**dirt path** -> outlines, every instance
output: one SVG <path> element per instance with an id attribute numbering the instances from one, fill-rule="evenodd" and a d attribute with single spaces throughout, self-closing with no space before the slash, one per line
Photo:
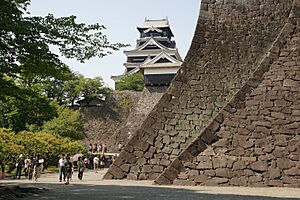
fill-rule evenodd
<path id="1" fill-rule="evenodd" d="M 91 171 L 84 174 L 84 178 L 81 182 L 77 178 L 77 173 L 75 173 L 70 185 L 65 185 L 58 181 L 58 174 L 43 174 L 38 182 L 30 181 L 25 179 L 17 180 L 8 180 L 0 181 L 0 185 L 5 185 L 12 186 L 17 185 L 21 187 L 35 187 L 48 189 L 48 191 L 28 197 L 24 198 L 24 200 L 47 199 L 60 200 L 58 199 L 71 200 L 91 200 L 95 199 L 108 200 L 123 199 L 146 200 L 190 200 L 194 199 L 213 200 L 223 199 L 221 200 L 268 200 L 291 199 L 300 199 L 300 189 L 290 188 L 255 188 L 233 187 L 200 187 L 160 186 L 152 185 L 152 181 L 138 181 L 140 182 L 124 180 L 119 181 L 106 180 L 102 180 L 105 171 L 102 171 L 96 174 Z"/>

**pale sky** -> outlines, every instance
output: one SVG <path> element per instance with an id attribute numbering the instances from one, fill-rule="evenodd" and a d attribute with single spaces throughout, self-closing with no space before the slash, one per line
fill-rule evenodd
<path id="1" fill-rule="evenodd" d="M 106 84 L 113 89 L 115 82 L 109 78 L 113 75 L 118 75 L 122 74 L 125 68 L 122 64 L 126 62 L 126 57 L 123 53 L 123 50 L 132 50 L 136 45 L 136 41 L 139 37 L 139 33 L 136 27 L 142 26 L 146 17 L 149 19 L 160 19 L 168 17 L 172 31 L 175 37 L 173 38 L 176 42 L 180 53 L 183 59 L 189 48 L 194 32 L 199 12 L 200 4 L 200 0 L 123 0 L 37 0 L 32 0 L 29 9 L 32 15 L 36 15 L 43 16 L 51 13 L 58 17 L 73 15 L 77 15 L 77 21 L 90 24 L 95 23 L 103 24 L 106 28 L 105 33 L 111 43 L 123 43 L 132 45 L 113 54 L 103 58 L 94 58 L 82 64 L 75 60 L 62 58 L 63 62 L 70 66 L 72 70 L 80 73 L 87 77 L 92 77 L 101 76 Z"/>

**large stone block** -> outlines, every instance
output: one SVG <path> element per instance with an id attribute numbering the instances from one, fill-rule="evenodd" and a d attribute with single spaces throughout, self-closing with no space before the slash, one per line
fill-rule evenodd
<path id="1" fill-rule="evenodd" d="M 255 171 L 262 172 L 267 171 L 269 167 L 269 166 L 268 162 L 264 161 L 258 161 L 253 163 L 250 165 L 250 168 Z"/>
<path id="2" fill-rule="evenodd" d="M 279 169 L 289 169 L 295 166 L 296 166 L 296 162 L 289 160 L 291 159 L 284 158 L 280 158 L 278 159 L 277 160 L 277 165 Z"/>
<path id="3" fill-rule="evenodd" d="M 113 164 L 110 168 L 110 169 L 109 173 L 113 175 L 115 177 L 113 178 L 120 179 L 121 179 L 125 177 L 125 174 L 123 170 L 118 167 L 114 165 Z"/>
<path id="4" fill-rule="evenodd" d="M 220 168 L 216 169 L 216 176 L 219 177 L 226 178 L 230 178 L 232 177 L 232 173 L 230 169 L 226 168 Z"/>
<path id="5" fill-rule="evenodd" d="M 175 179 L 173 183 L 174 185 L 187 186 L 195 186 L 196 184 L 196 183 L 190 180 L 183 180 Z"/>

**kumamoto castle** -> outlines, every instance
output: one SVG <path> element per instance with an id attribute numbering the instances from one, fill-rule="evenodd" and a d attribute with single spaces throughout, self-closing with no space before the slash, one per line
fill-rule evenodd
<path id="1" fill-rule="evenodd" d="M 138 28 L 140 35 L 135 49 L 125 52 L 127 59 L 125 65 L 126 69 L 123 75 L 112 77 L 117 81 L 124 75 L 140 72 L 144 75 L 145 85 L 144 100 L 155 93 L 159 93 L 153 106 L 143 118 L 134 118 L 141 124 L 132 131 L 132 136 L 105 175 L 105 179 L 152 180 L 157 184 L 243 186 L 273 186 L 300 187 L 300 15 L 300 0 L 258 0 L 254 1 L 238 0 L 202 0 L 200 13 L 190 49 L 183 63 L 173 40 L 173 34 L 167 19 L 157 20 L 145 20 L 144 25 Z"/>
<path id="2" fill-rule="evenodd" d="M 124 52 L 127 57 L 127 62 L 123 65 L 125 65 L 126 69 L 123 75 L 117 76 L 112 77 L 113 80 L 117 81 L 126 75 L 130 75 L 138 72 L 142 72 L 144 76 L 145 86 L 162 86 L 166 85 L 169 86 L 172 80 L 183 62 L 176 47 L 175 41 L 170 40 L 174 36 L 170 28 L 169 23 L 167 19 L 157 20 L 152 20 L 146 19 L 144 24 L 142 27 L 138 27 L 138 31 L 140 32 L 140 37 L 137 41 L 136 49 Z"/>

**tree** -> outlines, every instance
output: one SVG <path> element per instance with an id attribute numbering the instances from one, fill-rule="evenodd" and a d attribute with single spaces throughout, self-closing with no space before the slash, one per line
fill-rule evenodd
<path id="1" fill-rule="evenodd" d="M 26 8 L 30 4 L 30 0 L 1 0 L 0 13 L 0 127 L 10 128 L 15 131 L 25 130 L 31 126 L 42 126 L 46 122 L 58 116 L 57 112 L 50 103 L 53 100 L 65 104 L 68 102 L 74 102 L 74 98 L 79 91 L 70 89 L 66 94 L 65 82 L 74 79 L 75 87 L 78 81 L 71 71 L 59 58 L 56 54 L 50 51 L 49 46 L 56 46 L 62 55 L 68 58 L 74 58 L 81 62 L 94 57 L 103 57 L 126 45 L 118 43 L 110 43 L 102 32 L 106 28 L 102 25 L 98 24 L 87 25 L 83 23 L 77 23 L 75 16 L 56 18 L 50 14 L 44 17 L 33 17 L 27 12 Z M 45 88 L 49 89 L 47 92 Z"/>
<path id="2" fill-rule="evenodd" d="M 30 125 L 42 126 L 44 122 L 49 120 L 58 114 L 57 113 L 56 108 L 50 104 L 50 101 L 46 97 L 37 95 L 28 90 L 31 94 L 27 95 L 26 98 L 18 98 L 10 96 L 7 96 L 0 100 L 0 127 L 3 127 L 11 129 L 15 131 L 19 131 L 24 130 Z"/>
<path id="3" fill-rule="evenodd" d="M 129 90 L 138 91 L 142 91 L 144 87 L 144 78 L 142 74 L 140 73 L 136 73 L 131 75 L 126 76 L 123 78 L 118 82 L 116 82 L 116 90 L 122 91 L 123 90 Z"/>
<path id="4" fill-rule="evenodd" d="M 56 18 L 50 14 L 44 17 L 31 17 L 26 13 L 26 9 L 31 0 L 2 0 L 0 10 L 0 98 L 7 95 L 13 96 L 18 95 L 17 89 L 14 83 L 10 78 L 17 79 L 22 79 L 30 77 L 32 81 L 35 77 L 42 78 L 53 77 L 59 79 L 62 73 L 68 71 L 67 66 L 62 63 L 57 55 L 50 51 L 49 45 L 57 46 L 64 57 L 71 58 L 75 58 L 81 62 L 94 57 L 103 57 L 122 47 L 127 46 L 119 43 L 112 44 L 108 41 L 106 36 L 102 32 L 105 27 L 99 24 L 88 25 L 81 23 L 76 23 L 76 16 Z"/>
<path id="5" fill-rule="evenodd" d="M 56 135 L 50 134 L 43 132 L 33 133 L 28 131 L 24 131 L 16 133 L 8 129 L 0 129 L 0 149 L 1 147 L 0 156 L 0 161 L 7 164 L 13 163 L 17 160 L 18 155 L 22 153 L 26 157 L 34 156 L 38 154 L 47 161 L 51 160 L 55 160 L 63 153 L 75 154 L 80 152 L 85 153 L 86 149 L 84 144 L 78 141 L 76 141 Z"/>
<path id="6" fill-rule="evenodd" d="M 85 135 L 83 131 L 82 130 L 82 123 L 79 110 L 75 111 L 74 111 L 67 107 L 63 106 L 56 105 L 58 113 L 58 116 L 44 123 L 42 127 L 42 132 L 49 133 L 57 135 L 64 137 L 68 137 L 72 139 L 78 140 L 83 139 Z"/>
<path id="7" fill-rule="evenodd" d="M 63 81 L 52 79 L 45 82 L 44 87 L 42 91 L 47 94 L 48 98 L 57 101 L 61 105 L 74 106 L 77 101 L 84 99 L 88 103 L 95 99 L 105 99 L 107 95 L 111 92 L 111 89 L 105 87 L 103 80 L 101 77 L 90 78 L 86 78 L 80 74 L 71 73 L 69 80 Z"/>

